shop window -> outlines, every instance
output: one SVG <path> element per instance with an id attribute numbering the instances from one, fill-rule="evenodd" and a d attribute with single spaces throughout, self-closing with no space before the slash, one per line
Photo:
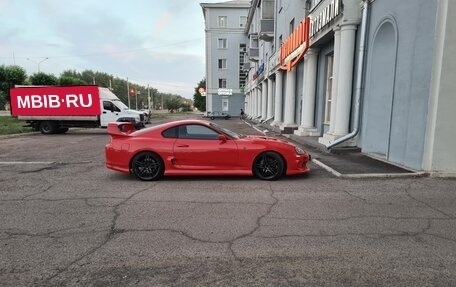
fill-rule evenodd
<path id="1" fill-rule="evenodd" d="M 332 54 L 326 57 L 327 72 L 326 75 L 326 89 L 325 120 L 325 124 L 329 124 L 331 120 L 331 109 L 333 98 L 332 92 L 333 80 L 333 65 L 334 55 Z"/>

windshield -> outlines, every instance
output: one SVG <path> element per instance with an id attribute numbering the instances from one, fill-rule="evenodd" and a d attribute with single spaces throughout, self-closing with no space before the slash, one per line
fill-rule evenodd
<path id="1" fill-rule="evenodd" d="M 237 139 L 244 138 L 245 136 L 245 135 L 237 133 L 222 127 L 214 123 L 210 123 L 211 126 L 218 131 L 226 134 L 233 138 Z"/>
<path id="2" fill-rule="evenodd" d="M 129 109 L 128 106 L 127 106 L 122 102 L 118 99 L 112 99 L 113 102 L 116 106 L 122 110 L 126 110 Z"/>

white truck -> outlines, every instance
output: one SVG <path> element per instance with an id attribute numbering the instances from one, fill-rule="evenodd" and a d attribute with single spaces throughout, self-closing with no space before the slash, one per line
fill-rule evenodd
<path id="1" fill-rule="evenodd" d="M 37 131 L 47 134 L 66 133 L 69 128 L 76 127 L 88 128 L 107 127 L 109 122 L 113 122 L 126 121 L 135 123 L 136 128 L 142 128 L 148 120 L 146 113 L 130 109 L 113 93 L 107 88 L 91 86 L 17 86 L 10 90 L 11 106 L 11 114 L 21 120 L 25 120 L 27 124 Z"/>

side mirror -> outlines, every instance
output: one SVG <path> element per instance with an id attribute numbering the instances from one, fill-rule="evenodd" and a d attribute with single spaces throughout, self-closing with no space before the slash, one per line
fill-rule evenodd
<path id="1" fill-rule="evenodd" d="M 218 139 L 219 141 L 223 142 L 223 143 L 227 141 L 227 137 L 225 135 L 221 134 L 219 134 Z"/>

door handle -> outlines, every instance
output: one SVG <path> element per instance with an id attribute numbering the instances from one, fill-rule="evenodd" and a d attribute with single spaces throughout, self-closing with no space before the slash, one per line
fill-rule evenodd
<path id="1" fill-rule="evenodd" d="M 104 111 L 103 110 L 103 114 L 106 114 L 108 112 Z"/>
<path id="2" fill-rule="evenodd" d="M 189 145 L 184 145 L 186 144 L 182 145 L 177 145 L 177 147 L 189 147 Z"/>

